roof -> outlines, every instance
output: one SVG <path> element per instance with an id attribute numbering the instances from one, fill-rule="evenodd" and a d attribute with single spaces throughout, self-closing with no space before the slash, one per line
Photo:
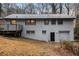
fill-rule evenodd
<path id="1" fill-rule="evenodd" d="M 3 18 L 19 18 L 20 20 L 20 18 L 24 19 L 33 18 L 77 18 L 75 16 L 71 16 L 63 14 L 13 14 L 9 15 Z"/>

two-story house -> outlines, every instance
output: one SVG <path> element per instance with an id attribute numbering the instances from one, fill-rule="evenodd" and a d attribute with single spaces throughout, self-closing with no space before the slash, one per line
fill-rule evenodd
<path id="1" fill-rule="evenodd" d="M 5 22 L 3 23 L 5 23 L 4 30 L 4 31 L 7 30 L 16 30 L 15 27 L 19 30 L 21 29 L 22 30 L 21 35 L 22 37 L 35 39 L 45 41 L 52 41 L 59 42 L 61 40 L 67 40 L 74 41 L 74 25 L 73 27 L 74 23 L 73 22 L 75 18 L 75 16 L 71 16 L 63 14 L 14 14 L 4 17 Z M 18 26 L 19 24 L 21 26 Z M 17 26 L 15 26 L 16 24 Z"/>

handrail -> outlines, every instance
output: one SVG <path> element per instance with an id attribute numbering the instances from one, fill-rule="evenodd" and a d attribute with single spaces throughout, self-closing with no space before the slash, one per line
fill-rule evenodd
<path id="1" fill-rule="evenodd" d="M 0 27 L 0 30 L 18 30 L 22 30 L 22 26 L 19 24 L 14 25 L 10 24 L 2 24 L 1 26 L 3 27 Z M 3 28 L 4 28 L 5 29 L 3 29 Z"/>

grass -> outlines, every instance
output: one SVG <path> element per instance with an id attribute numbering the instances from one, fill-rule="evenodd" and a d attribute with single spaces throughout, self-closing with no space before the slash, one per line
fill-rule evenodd
<path id="1" fill-rule="evenodd" d="M 74 44 L 78 46 L 79 46 L 79 41 L 75 41 Z"/>
<path id="2" fill-rule="evenodd" d="M 69 51 L 64 49 L 65 48 L 61 48 L 59 42 L 58 44 L 56 43 L 45 42 L 41 41 L 28 39 L 22 38 L 15 38 L 9 37 L 11 38 L 5 37 L 0 36 L 0 55 L 5 56 L 18 56 L 16 55 L 21 56 L 47 56 L 45 55 L 50 56 L 54 55 L 52 56 L 62 55 L 73 55 L 73 53 Z"/>

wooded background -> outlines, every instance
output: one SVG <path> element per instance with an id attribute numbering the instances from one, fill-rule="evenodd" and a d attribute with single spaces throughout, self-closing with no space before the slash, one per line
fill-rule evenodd
<path id="1" fill-rule="evenodd" d="M 71 3 L 0 3 L 0 14 L 1 16 L 5 16 L 11 14 L 17 14 L 15 13 L 20 14 L 64 14 L 73 15 L 77 15 L 79 13 L 78 8 L 79 10 L 79 4 L 75 3 L 77 4 Z"/>
<path id="2" fill-rule="evenodd" d="M 62 14 L 75 15 L 76 17 L 76 19 L 75 26 L 76 24 L 75 29 L 75 35 L 79 36 L 79 3 L 0 3 L 0 17 L 4 17 L 11 14 Z"/>

